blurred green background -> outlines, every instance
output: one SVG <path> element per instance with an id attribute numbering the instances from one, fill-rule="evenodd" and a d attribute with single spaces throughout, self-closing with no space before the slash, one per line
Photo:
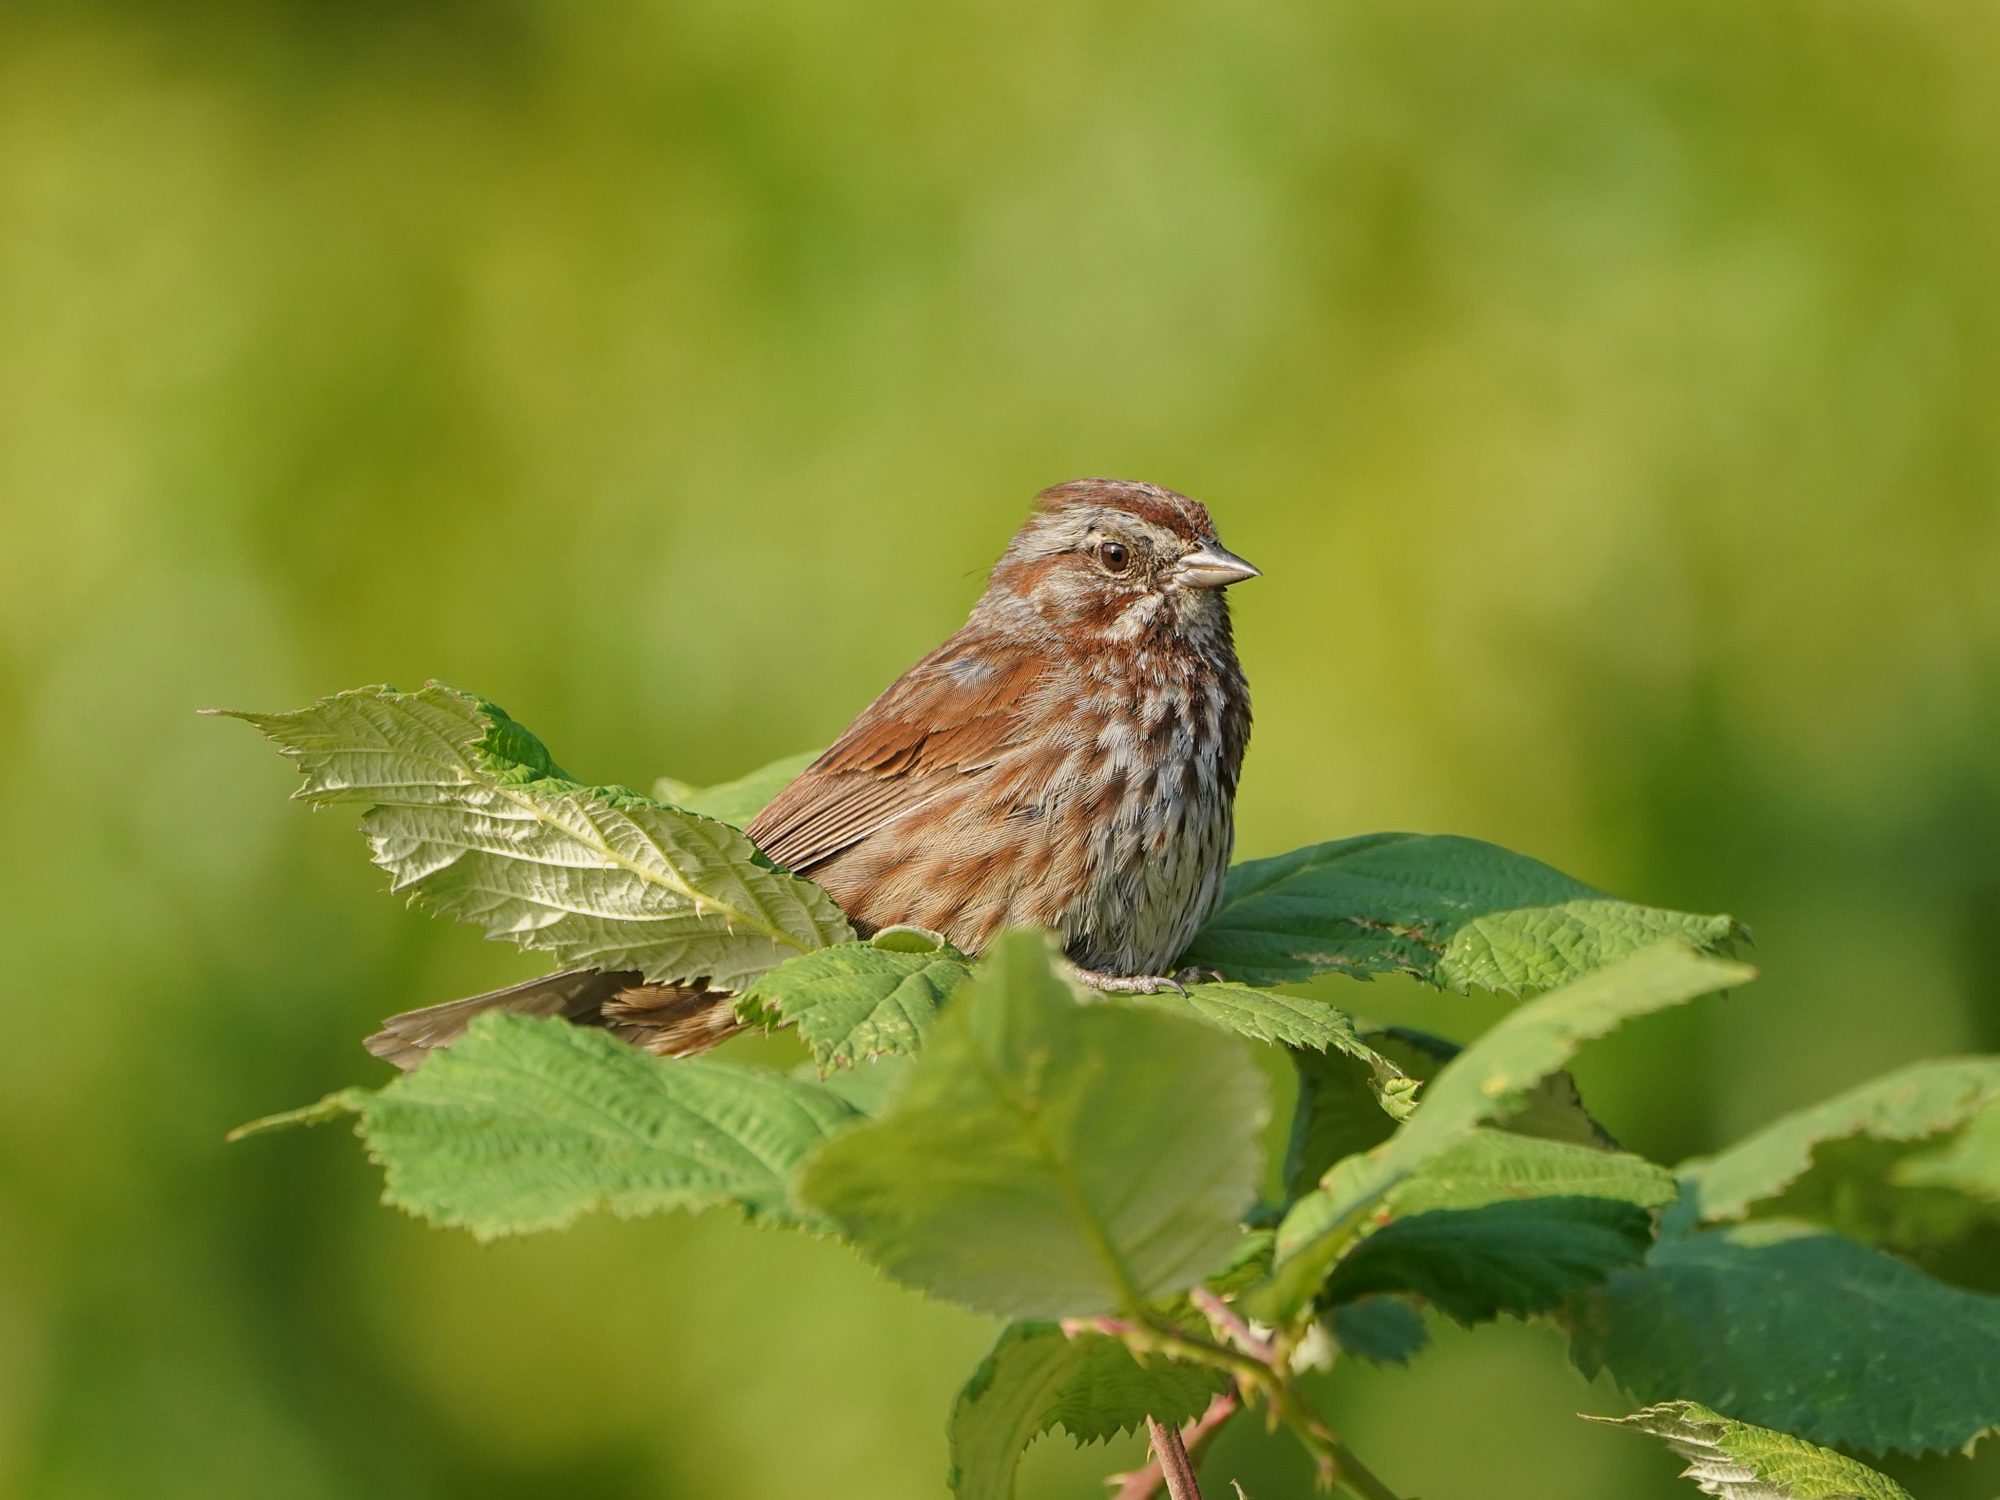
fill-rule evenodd
<path id="1" fill-rule="evenodd" d="M 888 1287 L 841 1249 L 707 1219 L 612 1223 L 486 1249 L 374 1207 L 377 1177 L 342 1130 L 221 1145 L 231 1124 L 382 1073 L 356 1042 L 378 1015 L 536 973 L 536 961 L 386 900 L 348 819 L 287 805 L 291 772 L 242 726 L 196 719 L 198 705 L 287 708 L 348 685 L 438 677 L 496 698 L 593 780 L 718 779 L 830 738 L 886 681 L 957 624 L 1036 488 L 1085 473 L 1154 478 L 1209 500 L 1228 543 L 1268 571 L 1234 596 L 1259 719 L 1240 807 L 1244 853 L 1389 827 L 1494 838 L 1627 896 L 1749 919 L 1767 979 L 1591 1050 L 1581 1078 L 1627 1143 L 1672 1160 L 1913 1057 L 2000 1047 L 2000 93 L 2000 11 L 1939 0 L 1532 0 L 1519 4 L 632 3 L 7 3 L 0 7 L 0 652 L 9 1032 L 0 1071 L 0 1493 L 28 1498 L 940 1495 L 947 1405 L 994 1328 Z M 1570 1372 L 1553 1331 L 1510 1325 L 1440 1340 L 1409 1372 L 1340 1374 L 1328 1399 L 1341 1430 L 1405 1494 L 1683 1496 L 1671 1458 L 1571 1415 L 1629 1406 Z M 1495 1005 L 1328 979 L 1332 999 L 1464 1035 Z M 1137 1446 L 1072 1456 L 1059 1439 L 1032 1455 L 1023 1495 L 1086 1498 Z M 1258 1500 L 1306 1491 L 1285 1445 L 1240 1431 L 1217 1454 Z M 1991 1496 L 2000 1460 L 1896 1466 L 1927 1497 Z"/>

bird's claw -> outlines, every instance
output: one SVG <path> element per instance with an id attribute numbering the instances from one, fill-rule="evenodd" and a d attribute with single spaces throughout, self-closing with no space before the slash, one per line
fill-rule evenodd
<path id="1" fill-rule="evenodd" d="M 1104 993 L 1154 995 L 1170 990 L 1185 997 L 1186 989 L 1179 976 L 1124 976 L 1079 969 L 1078 976 L 1083 983 Z"/>

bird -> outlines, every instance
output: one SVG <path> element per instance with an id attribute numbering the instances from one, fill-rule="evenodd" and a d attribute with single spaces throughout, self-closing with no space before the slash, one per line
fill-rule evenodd
<path id="1" fill-rule="evenodd" d="M 747 837 L 772 863 L 823 886 L 863 938 L 890 925 L 930 929 L 970 956 L 1010 927 L 1050 930 L 1085 983 L 1107 991 L 1152 994 L 1181 983 L 1172 966 L 1219 903 L 1234 844 L 1234 802 L 1252 723 L 1248 684 L 1236 654 L 1226 589 L 1262 574 L 1222 544 L 1209 511 L 1196 499 L 1152 483 L 1098 478 L 1063 482 L 1040 492 L 964 625 L 897 679 L 745 827 Z M 366 1047 L 404 1069 L 457 1038 L 475 1016 L 494 1009 L 595 1025 L 660 1056 L 692 1056 L 743 1028 L 726 994 L 698 984 L 649 983 L 639 973 L 573 970 L 389 1018 Z"/>

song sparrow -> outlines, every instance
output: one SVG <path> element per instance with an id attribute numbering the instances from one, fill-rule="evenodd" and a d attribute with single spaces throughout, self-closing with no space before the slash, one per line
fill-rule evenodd
<path id="1" fill-rule="evenodd" d="M 824 886 L 864 934 L 895 923 L 928 927 L 973 954 L 1005 927 L 1030 924 L 1055 932 L 1086 979 L 1104 988 L 1154 992 L 1218 901 L 1233 842 L 1233 801 L 1251 722 L 1247 685 L 1236 658 L 1223 588 L 1259 573 L 1220 545 L 1207 509 L 1188 497 L 1150 484 L 1089 478 L 1046 489 L 998 564 L 967 624 L 902 676 L 745 830 L 770 859 Z M 603 1025 L 655 1053 L 701 1052 L 737 1028 L 727 997 L 696 987 L 644 983 L 640 974 L 574 971 L 391 1018 L 368 1048 L 405 1068 L 457 1036 L 474 1014 L 497 1007 Z"/>

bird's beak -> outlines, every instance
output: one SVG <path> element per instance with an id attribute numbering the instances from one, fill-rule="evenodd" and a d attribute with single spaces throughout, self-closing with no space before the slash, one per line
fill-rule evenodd
<path id="1" fill-rule="evenodd" d="M 1260 570 L 1211 539 L 1182 557 L 1179 574 L 1185 583 L 1197 588 L 1220 588 L 1261 576 Z"/>

